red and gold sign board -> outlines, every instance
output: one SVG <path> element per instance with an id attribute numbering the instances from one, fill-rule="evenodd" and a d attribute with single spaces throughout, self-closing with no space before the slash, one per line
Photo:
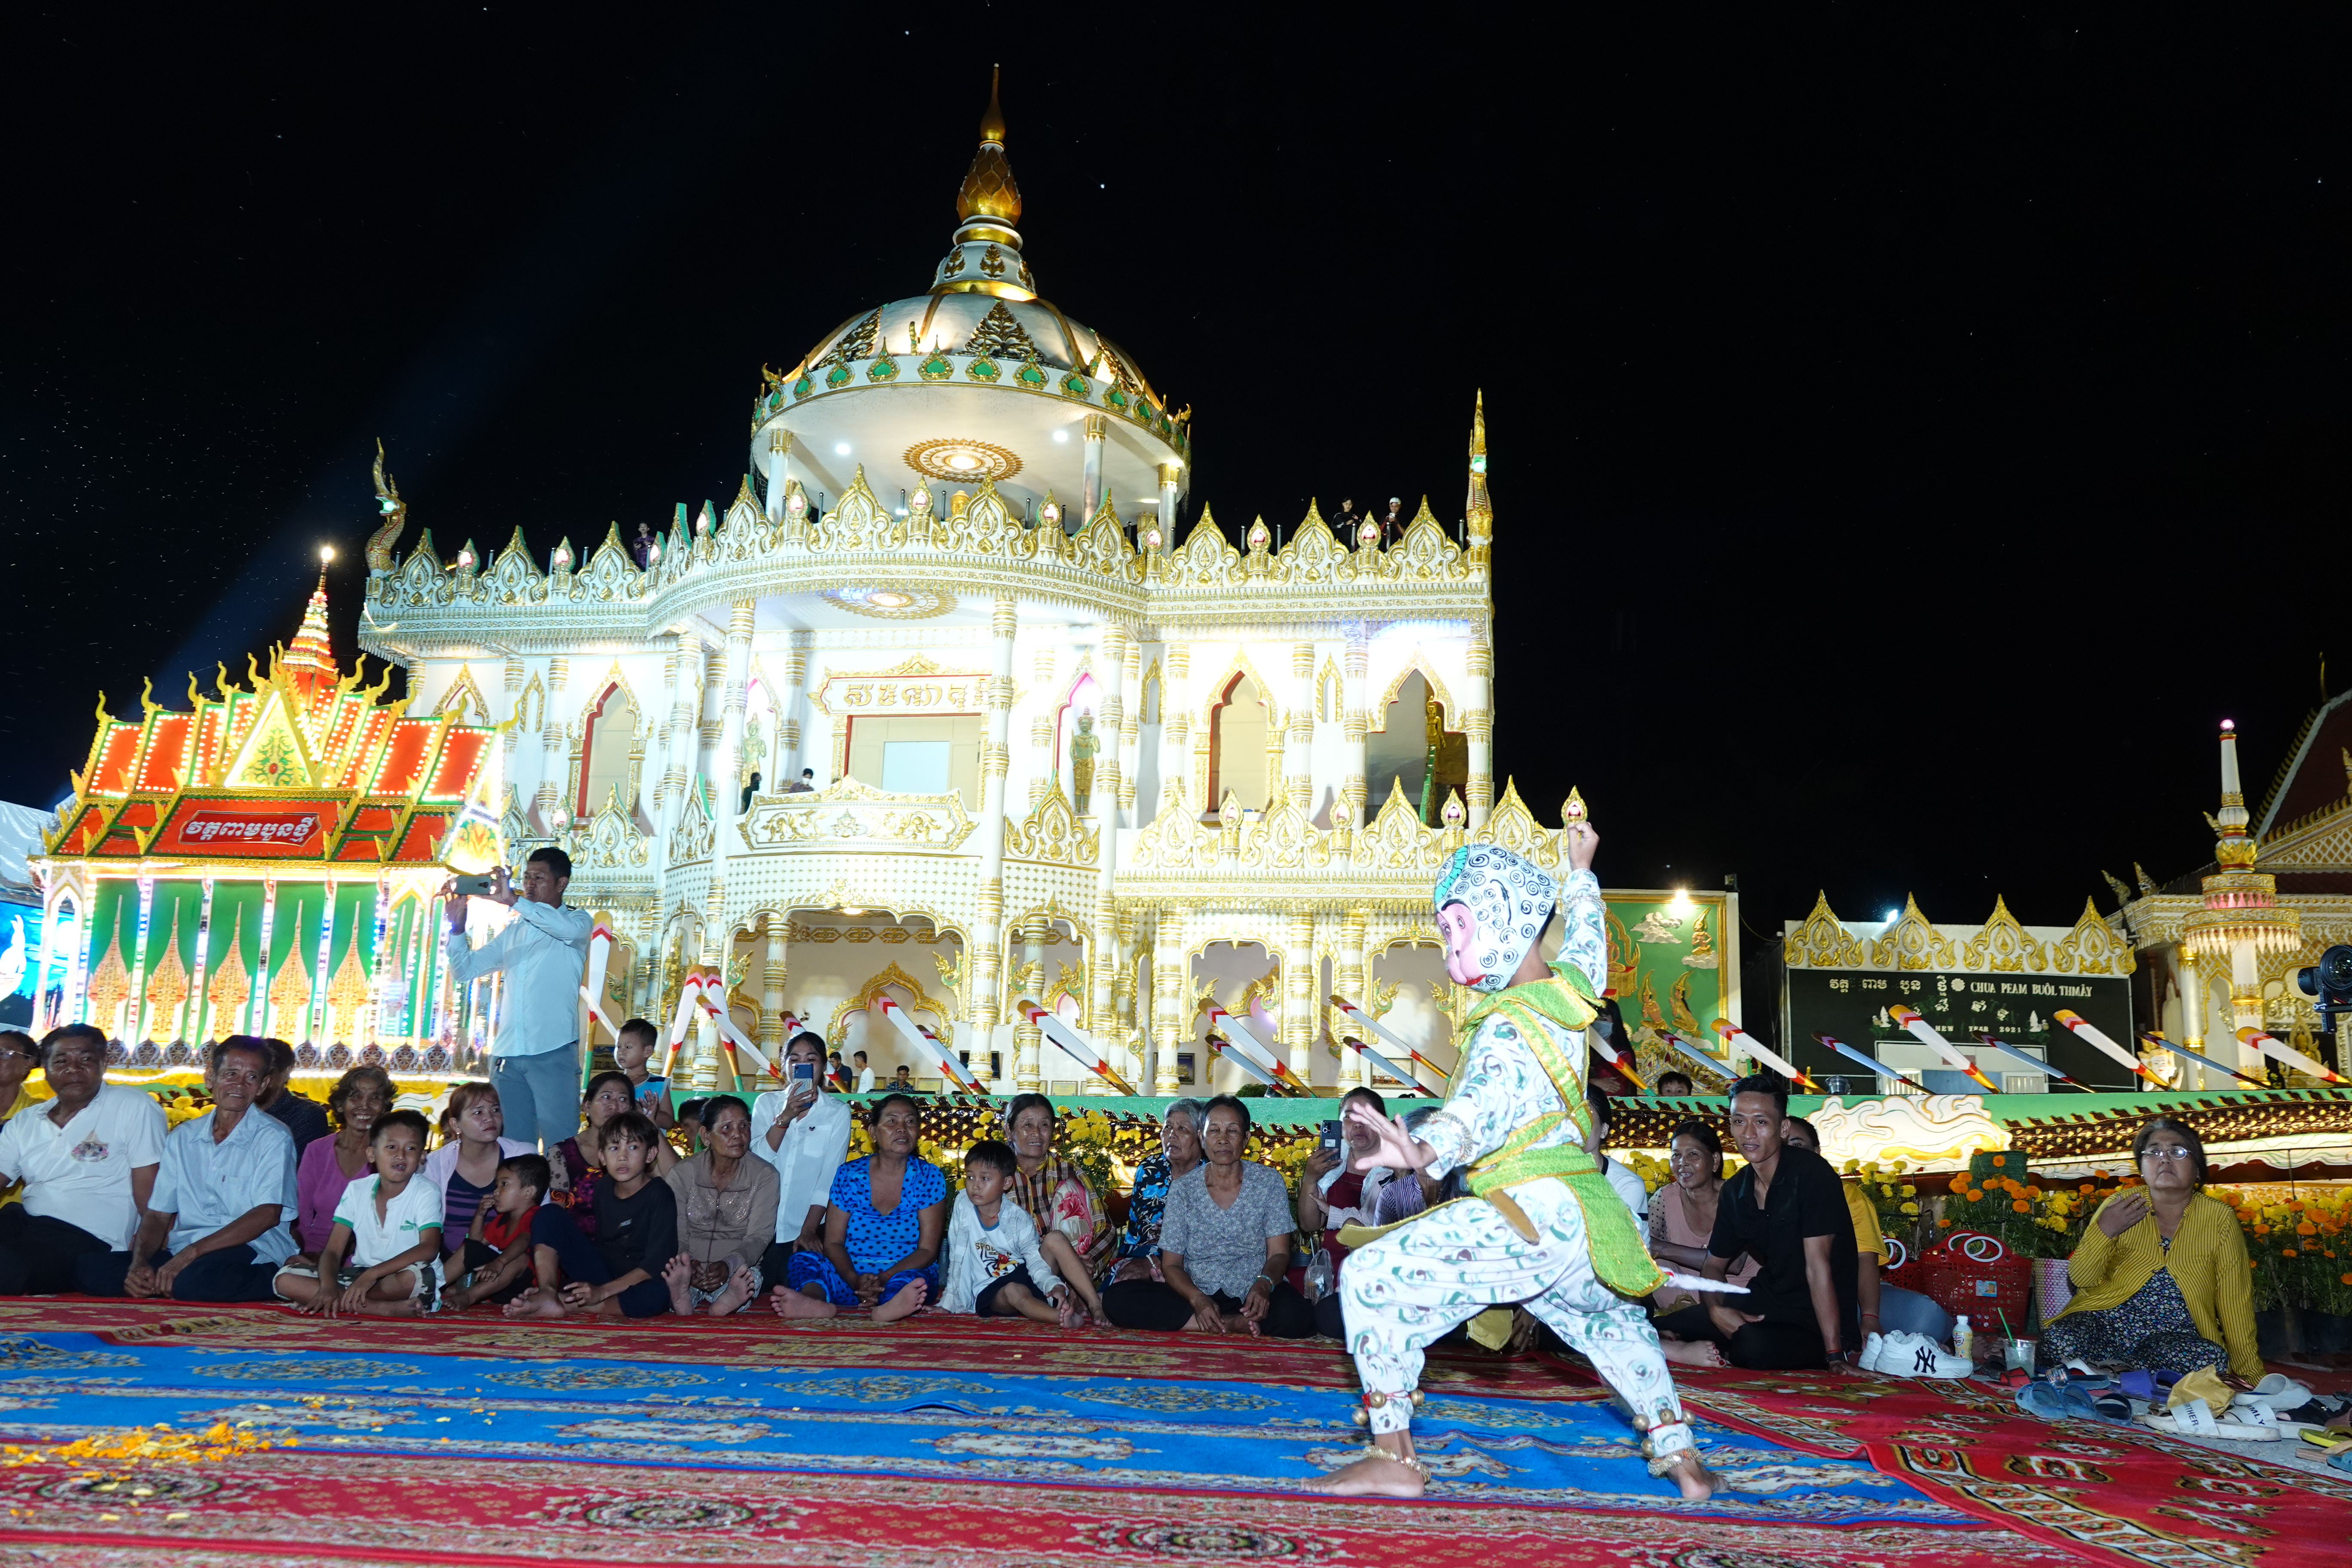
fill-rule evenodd
<path id="1" fill-rule="evenodd" d="M 323 853 L 327 836 L 338 821 L 340 803 L 331 799 L 272 798 L 265 801 L 184 798 L 171 818 L 149 843 L 148 854 L 244 858 L 316 858 Z"/>

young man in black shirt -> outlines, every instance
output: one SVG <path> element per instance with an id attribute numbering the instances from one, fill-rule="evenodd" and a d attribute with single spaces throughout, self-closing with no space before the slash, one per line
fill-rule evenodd
<path id="1" fill-rule="evenodd" d="M 1658 1331 L 1688 1341 L 1712 1340 L 1733 1365 L 1749 1370 L 1853 1369 L 1859 1344 L 1856 1320 L 1857 1258 L 1853 1226 L 1837 1172 L 1816 1152 L 1783 1142 L 1787 1087 L 1776 1077 L 1756 1076 L 1732 1085 L 1728 1130 L 1747 1165 L 1722 1187 L 1705 1273 L 1720 1279 L 1741 1253 L 1752 1254 L 1760 1265 L 1745 1297 L 1725 1297 L 1707 1306 L 1686 1308 L 1657 1321 Z"/>

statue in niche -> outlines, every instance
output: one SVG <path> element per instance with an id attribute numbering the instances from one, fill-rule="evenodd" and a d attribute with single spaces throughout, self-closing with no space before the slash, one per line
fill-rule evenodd
<path id="1" fill-rule="evenodd" d="M 1100 749 L 1100 741 L 1093 732 L 1094 714 L 1081 711 L 1076 718 L 1076 730 L 1071 743 L 1072 771 L 1072 785 L 1075 811 L 1082 816 L 1088 812 L 1095 769 L 1095 760 Z"/>

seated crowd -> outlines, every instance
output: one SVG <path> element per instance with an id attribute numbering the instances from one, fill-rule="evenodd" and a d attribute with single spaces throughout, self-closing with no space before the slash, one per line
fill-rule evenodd
<path id="1" fill-rule="evenodd" d="M 865 1108 L 873 1151 L 852 1160 L 852 1117 L 822 1037 L 803 1031 L 787 1044 L 787 1087 L 746 1100 L 723 1093 L 671 1109 L 667 1083 L 646 1073 L 656 1032 L 638 1019 L 624 1026 L 614 1069 L 590 1079 L 576 1130 L 548 1151 L 506 1137 L 499 1093 L 488 1082 L 458 1084 L 435 1129 L 373 1065 L 344 1071 L 321 1106 L 290 1091 L 291 1052 L 277 1041 L 234 1036 L 212 1048 L 206 1074 L 211 1107 L 171 1131 L 155 1099 L 105 1080 L 106 1040 L 89 1025 L 0 1037 L 0 1296 L 66 1292 L 207 1302 L 284 1300 L 308 1311 L 402 1314 L 495 1303 L 513 1317 L 730 1315 L 761 1302 L 789 1320 L 862 1308 L 884 1322 L 923 1310 L 1149 1331 L 1344 1338 L 1335 1287 L 1350 1226 L 1386 1226 L 1462 1195 L 1461 1179 L 1349 1168 L 1376 1144 L 1348 1106 L 1387 1114 L 1380 1094 L 1353 1089 L 1291 1192 L 1280 1172 L 1248 1159 L 1251 1104 L 1233 1095 L 1171 1102 L 1119 1218 L 1087 1172 L 1055 1152 L 1058 1113 L 1043 1094 L 1016 1095 L 1004 1110 L 1005 1141 L 979 1142 L 964 1153 L 960 1188 L 919 1153 L 919 1103 L 893 1087 Z M 1868 1201 L 1830 1164 L 1777 1077 L 1733 1084 L 1727 1129 L 1745 1164 L 1727 1180 L 1717 1126 L 1691 1116 L 1673 1129 L 1668 1182 L 1654 1194 L 1605 1154 L 1610 1099 L 1591 1094 L 1586 1143 L 1667 1267 L 1747 1286 L 1747 1294 L 1700 1299 L 1670 1286 L 1651 1305 L 1670 1359 L 1759 1370 L 1851 1367 L 1870 1335 L 1948 1336 L 1953 1321 L 1934 1300 L 1882 1280 L 1887 1249 Z M 2042 1331 L 2049 1363 L 2260 1375 L 2244 1243 L 2231 1209 L 2202 1192 L 2207 1161 L 2194 1129 L 2162 1117 L 2141 1128 L 2134 1150 L 2140 1181 L 2103 1204 L 2070 1263 L 2074 1297 Z M 1402 1119 L 1408 1133 L 1435 1109 L 1423 1105 Z M 25 1091 L 37 1066 L 53 1098 Z"/>

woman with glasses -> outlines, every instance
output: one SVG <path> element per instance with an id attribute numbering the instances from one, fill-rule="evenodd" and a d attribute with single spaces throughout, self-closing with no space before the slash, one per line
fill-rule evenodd
<path id="1" fill-rule="evenodd" d="M 2264 1375 L 2256 1342 L 2248 1258 L 2239 1223 L 2228 1206 L 2200 1191 L 2207 1174 L 2206 1155 L 2195 1129 L 2168 1116 L 2147 1121 L 2136 1138 L 2133 1152 L 2142 1184 L 2113 1194 L 2095 1213 L 2068 1265 L 2075 1294 L 2043 1331 L 2041 1355 L 2051 1365 L 2075 1363 L 2095 1368 L 2168 1370 L 2182 1373 L 2210 1366 L 2251 1381 Z"/>
<path id="2" fill-rule="evenodd" d="M 939 1295 L 939 1257 L 944 1237 L 949 1192 L 943 1173 L 916 1153 L 920 1110 L 909 1097 L 889 1093 L 870 1110 L 874 1153 L 842 1164 L 833 1181 L 820 1251 L 796 1251 L 787 1263 L 786 1289 L 771 1298 L 775 1310 L 785 1318 L 828 1318 L 843 1308 L 868 1307 L 877 1324 L 908 1316 Z"/>

